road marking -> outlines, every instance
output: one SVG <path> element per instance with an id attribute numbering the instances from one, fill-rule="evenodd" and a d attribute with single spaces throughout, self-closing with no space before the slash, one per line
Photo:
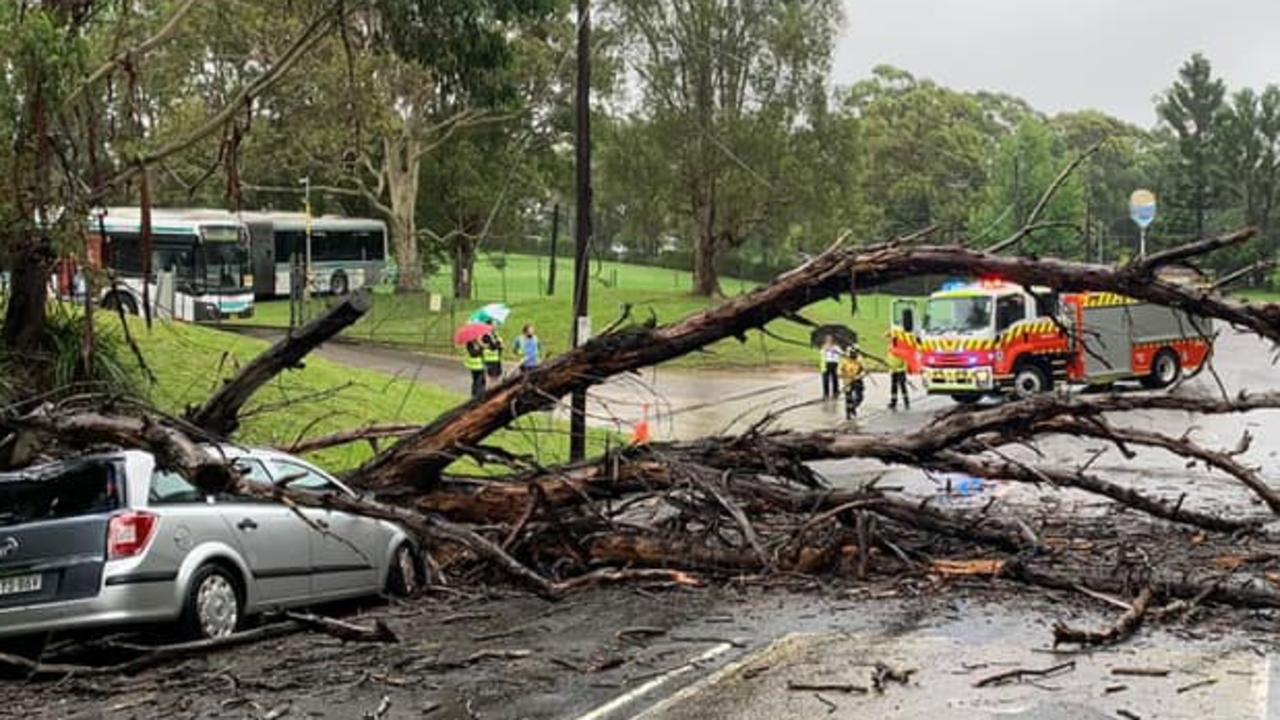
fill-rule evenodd
<path id="1" fill-rule="evenodd" d="M 576 720 L 602 720 L 637 699 L 651 692 L 671 680 L 689 672 L 698 667 L 700 663 L 713 659 L 733 648 L 733 644 L 727 642 L 718 644 L 684 664 L 665 673 L 577 718 Z"/>

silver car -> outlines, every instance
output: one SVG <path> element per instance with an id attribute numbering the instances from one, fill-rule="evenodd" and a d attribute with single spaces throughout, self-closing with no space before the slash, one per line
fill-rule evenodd
<path id="1" fill-rule="evenodd" d="M 241 627 L 247 617 L 267 611 L 382 593 L 411 594 L 422 578 L 419 551 L 410 536 L 396 524 L 333 510 L 305 508 L 296 511 L 281 504 L 235 496 L 206 497 L 180 475 L 158 469 L 149 452 L 127 451 L 35 467 L 18 473 L 0 474 L 0 639 L 58 630 L 152 623 L 178 623 L 188 636 L 203 638 L 223 637 Z M 303 460 L 276 451 L 221 447 L 251 481 L 320 493 L 355 494 L 339 481 Z"/>

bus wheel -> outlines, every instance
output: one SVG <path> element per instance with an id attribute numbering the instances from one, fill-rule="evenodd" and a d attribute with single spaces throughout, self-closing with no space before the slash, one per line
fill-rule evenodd
<path id="1" fill-rule="evenodd" d="M 1018 368 L 1013 379 L 1013 391 L 1016 398 L 1026 399 L 1045 392 L 1051 388 L 1050 378 L 1043 368 L 1034 363 L 1025 363 Z"/>
<path id="2" fill-rule="evenodd" d="M 349 291 L 349 281 L 345 272 L 341 271 L 337 271 L 332 276 L 330 282 L 330 289 L 333 294 L 338 295 L 346 295 Z"/>
<path id="3" fill-rule="evenodd" d="M 1142 383 L 1148 388 L 1159 389 L 1167 387 L 1175 382 L 1181 377 L 1182 369 L 1177 356 L 1171 349 L 1165 348 L 1158 352 L 1153 360 L 1150 374 L 1142 379 Z"/>
<path id="4" fill-rule="evenodd" d="M 123 293 L 115 292 L 111 292 L 104 297 L 101 304 L 102 308 L 110 311 L 114 311 L 122 309 L 125 313 L 133 315 L 138 315 L 139 311 L 136 303 L 131 296 Z"/>

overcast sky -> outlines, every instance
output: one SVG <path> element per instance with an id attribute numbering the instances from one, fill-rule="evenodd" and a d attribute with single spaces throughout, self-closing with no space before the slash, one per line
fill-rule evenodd
<path id="1" fill-rule="evenodd" d="M 1244 85 L 1259 88 L 1270 82 L 1280 84 L 1280 0 L 846 0 L 846 26 L 834 59 L 834 82 L 843 86 L 867 75 L 877 64 L 890 64 L 950 86 L 966 90 L 987 89 L 1021 96 L 1046 113 L 1094 107 L 1148 128 L 1156 122 L 1151 98 L 1170 85 L 1180 64 L 1194 51 L 1203 51 L 1232 91 Z"/>

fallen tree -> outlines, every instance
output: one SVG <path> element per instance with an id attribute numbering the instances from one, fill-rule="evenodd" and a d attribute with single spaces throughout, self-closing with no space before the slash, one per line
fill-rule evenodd
<path id="1" fill-rule="evenodd" d="M 250 483 L 201 442 L 223 436 L 253 390 L 323 339 L 321 330 L 279 345 L 185 420 L 164 416 L 138 404 L 85 395 L 0 420 L 9 444 L 31 447 L 22 461 L 104 446 L 144 447 L 209 493 L 232 492 L 302 506 L 315 505 L 396 521 L 420 537 L 438 582 L 474 581 L 494 573 L 549 598 L 608 582 L 694 583 L 697 575 L 767 577 L 776 573 L 849 577 L 936 577 L 978 573 L 1056 589 L 1082 587 L 1134 595 L 1130 577 L 1098 576 L 1097 569 L 1126 566 L 1126 548 L 1142 544 L 1148 557 L 1139 574 L 1161 597 L 1257 607 L 1280 607 L 1280 596 L 1258 572 L 1242 572 L 1234 584 L 1198 571 L 1198 562 L 1250 541 L 1280 557 L 1264 527 L 1280 509 L 1280 499 L 1265 478 L 1238 459 L 1249 446 L 1245 439 L 1234 449 L 1206 448 L 1192 439 L 1112 424 L 1114 414 L 1137 410 L 1200 415 L 1280 409 L 1280 393 L 1261 393 L 1219 398 L 1182 394 L 1047 395 L 1027 401 L 947 413 L 911 433 L 773 432 L 763 423 L 738 436 L 619 449 L 591 461 L 565 467 L 542 467 L 535 458 L 515 458 L 482 448 L 483 439 L 520 416 L 552 406 L 572 390 L 592 386 L 614 375 L 670 359 L 783 318 L 795 319 L 806 304 L 918 273 L 998 274 L 1021 283 L 1051 283 L 1065 290 L 1110 290 L 1227 321 L 1270 340 L 1280 339 L 1280 306 L 1247 304 L 1156 278 L 1160 265 L 1236 243 L 1251 235 L 1245 231 L 1169 251 L 1128 267 L 1114 268 L 1045 259 L 1003 257 L 962 248 L 917 245 L 921 235 L 865 249 L 834 248 L 763 288 L 667 326 L 634 326 L 613 330 L 418 429 L 395 426 L 362 428 L 292 445 L 299 450 L 384 437 L 408 436 L 352 474 L 352 481 L 377 493 L 375 500 L 342 494 L 318 495 Z M 1271 512 L 1218 512 L 1115 481 L 1089 468 L 1097 456 L 1073 465 L 1048 463 L 1033 450 L 1040 439 L 1065 435 L 1106 439 L 1125 457 L 1138 445 L 1204 464 L 1251 493 Z M 1017 507 L 943 508 L 870 480 L 846 488 L 830 488 L 808 463 L 835 459 L 860 459 L 933 473 L 959 473 L 1059 492 L 1069 489 L 1104 501 L 1102 511 L 1079 516 L 1034 516 Z M 492 478 L 451 478 L 442 472 L 457 456 L 478 453 L 516 469 Z M 344 319 L 325 326 L 330 335 L 362 310 L 338 308 Z M 1197 544 L 1183 541 L 1186 531 L 1202 534 Z"/>
<path id="2" fill-rule="evenodd" d="M 631 326 L 605 334 L 529 372 L 513 378 L 436 419 L 352 473 L 350 481 L 363 488 L 381 491 L 402 487 L 432 488 L 444 470 L 462 454 L 461 448 L 474 446 L 521 416 L 552 407 L 568 394 L 602 383 L 612 376 L 670 360 L 730 337 L 744 340 L 748 332 L 779 318 L 794 318 L 807 305 L 844 294 L 868 291 L 892 281 L 921 274 L 992 275 L 1028 285 L 1045 284 L 1066 291 L 1110 291 L 1228 322 L 1280 343 L 1280 304 L 1249 304 L 1229 299 L 1211 290 L 1200 290 L 1157 278 L 1156 271 L 1170 263 L 1243 242 L 1256 234 L 1253 229 L 1176 248 L 1121 268 L 1057 260 L 1001 256 L 957 246 L 917 245 L 927 232 L 868 248 L 834 247 L 768 285 L 666 326 Z"/>

